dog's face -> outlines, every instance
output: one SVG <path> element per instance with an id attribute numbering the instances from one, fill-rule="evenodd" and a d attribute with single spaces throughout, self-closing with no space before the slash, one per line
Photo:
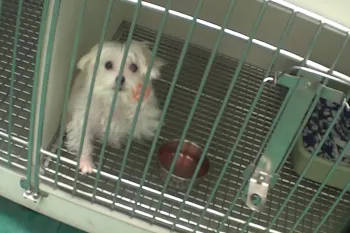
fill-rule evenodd
<path id="1" fill-rule="evenodd" d="M 105 93 L 103 94 L 113 93 L 116 87 L 119 72 L 121 68 L 120 66 L 122 61 L 125 48 L 126 45 L 115 42 L 105 42 L 102 47 L 99 65 L 96 74 L 96 78 L 94 88 L 94 92 Z M 143 84 L 151 58 L 151 51 L 146 42 L 140 42 L 132 41 L 128 53 L 124 69 L 120 79 L 120 91 L 130 93 L 135 86 L 139 84 Z M 87 74 L 89 83 L 90 85 L 93 75 L 94 67 L 98 50 L 98 45 L 95 45 L 88 54 L 84 55 L 79 61 L 77 65 L 78 68 Z M 150 79 L 157 79 L 160 75 L 160 70 L 164 63 L 161 59 L 156 58 L 151 69 L 150 75 Z"/>

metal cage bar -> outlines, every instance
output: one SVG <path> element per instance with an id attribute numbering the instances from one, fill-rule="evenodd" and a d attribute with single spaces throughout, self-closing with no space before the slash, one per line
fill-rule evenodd
<path id="1" fill-rule="evenodd" d="M 281 206 L 265 232 L 267 233 L 275 223 L 278 218 L 287 204 L 291 197 L 294 193 L 298 187 L 299 184 L 304 177 L 305 174 L 312 163 L 312 162 L 321 149 L 322 146 L 332 130 L 337 121 L 345 106 L 344 103 L 341 108 L 337 111 L 336 115 L 330 124 L 327 130 L 321 140 L 321 141 L 314 152 L 313 153 L 303 171 L 300 175 L 298 179 L 292 189 L 289 193 L 286 199 Z"/>
<path id="2" fill-rule="evenodd" d="M 23 0 L 19 0 L 16 20 L 16 24 L 14 40 L 13 48 L 12 61 L 11 73 L 10 82 L 9 103 L 8 114 L 8 152 L 7 150 L 8 156 L 8 165 L 11 166 L 12 142 L 12 128 L 13 124 L 12 117 L 13 112 L 14 94 L 15 74 L 17 59 L 17 50 L 19 38 L 19 32 L 21 23 L 21 19 L 23 6 Z"/>
<path id="3" fill-rule="evenodd" d="M 350 39 L 350 33 L 349 31 L 346 37 L 345 37 L 343 42 L 337 54 L 336 58 L 335 58 L 333 63 L 329 71 L 329 73 L 332 73 L 335 69 L 336 65 L 338 64 L 339 60 L 343 54 L 343 52 L 344 52 L 347 45 Z"/>
<path id="4" fill-rule="evenodd" d="M 342 158 L 343 158 L 350 147 L 350 142 L 349 140 L 346 146 L 343 150 L 341 154 L 333 165 L 328 173 L 328 174 L 322 183 L 319 187 L 311 200 L 304 210 L 295 223 L 293 227 L 290 231 L 290 233 L 294 232 L 297 227 L 308 212 L 310 210 L 311 206 L 320 194 L 323 189 L 329 180 L 332 176 L 335 170 L 342 160 Z M 343 101 L 347 101 L 349 99 L 349 95 L 348 97 Z M 345 105 L 343 102 L 343 106 Z M 347 190 L 346 187 L 345 190 Z"/>
<path id="5" fill-rule="evenodd" d="M 169 8 L 170 10 L 172 0 L 167 0 L 165 11 L 162 18 L 155 42 L 155 45 L 152 52 L 152 56 L 151 60 L 153 61 L 155 57 L 156 52 L 157 52 L 161 37 L 169 15 Z M 140 187 L 137 193 L 137 195 L 135 199 L 135 203 L 133 206 L 133 211 L 132 216 L 134 216 L 136 208 L 135 208 L 138 202 L 141 195 L 142 188 L 145 182 L 147 174 L 147 172 L 149 168 L 153 157 L 153 153 L 151 153 L 152 149 L 151 150 L 148 156 L 143 173 L 140 184 Z M 150 70 L 151 64 L 148 68 L 148 72 Z M 148 78 L 149 74 L 149 73 L 146 74 Z M 139 99 L 142 99 L 144 95 L 141 95 L 142 98 Z"/>
<path id="6" fill-rule="evenodd" d="M 161 128 L 164 121 L 167 110 L 170 103 L 171 98 L 181 69 L 183 61 L 185 56 L 196 24 L 196 20 L 198 16 L 203 4 L 203 0 L 200 0 L 197 4 L 197 5 L 190 28 L 185 41 L 176 69 L 173 80 L 169 89 L 162 112 L 159 122 L 158 128 L 157 128 L 149 155 L 149 157 L 152 156 L 155 150 L 157 141 L 159 137 Z M 143 172 L 147 174 L 147 170 L 143 170 L 145 171 Z M 161 194 L 164 195 L 164 189 Z M 161 201 L 160 199 L 158 203 L 162 202 Z M 153 216 L 153 222 L 155 216 Z M 160 205 L 158 208 L 159 209 Z"/>
<path id="7" fill-rule="evenodd" d="M 322 22 L 321 21 L 317 29 L 317 30 L 314 35 L 309 46 L 308 47 L 307 53 L 305 57 L 304 58 L 302 65 L 303 66 L 305 66 L 307 61 L 310 57 L 316 44 L 319 37 L 323 29 L 325 24 Z"/>
<path id="8" fill-rule="evenodd" d="M 294 23 L 295 17 L 296 17 L 296 13 L 294 10 L 293 12 L 289 17 L 284 30 L 278 42 L 277 48 L 275 53 L 266 72 L 263 80 L 265 80 L 269 75 L 272 69 L 272 68 L 276 61 L 282 47 L 285 39 L 289 33 Z M 283 111 L 284 107 L 289 99 L 292 92 L 293 91 L 289 90 L 282 105 L 271 126 L 269 131 L 264 140 L 258 152 L 255 160 L 254 163 L 258 160 L 259 156 L 262 152 L 264 150 L 265 146 L 268 141 L 269 137 L 271 134 L 281 115 Z M 249 218 L 246 222 L 242 228 L 242 232 L 246 231 L 252 219 L 254 219 L 255 215 L 258 212 L 252 212 Z M 235 206 L 238 200 L 241 191 L 238 191 L 234 200 L 236 200 L 230 205 Z M 242 184 L 242 188 L 244 187 L 247 181 L 247 176 Z"/>
<path id="9" fill-rule="evenodd" d="M 3 0 L 0 0 L 0 15 L 1 17 L 2 11 Z M 0 18 L 0 19 L 1 19 L 2 18 Z"/>
<path id="10" fill-rule="evenodd" d="M 243 190 L 247 184 L 248 180 L 249 179 L 245 178 L 242 184 L 230 206 L 227 211 L 225 216 L 218 230 L 218 231 L 221 230 L 224 225 L 224 223 L 228 220 L 229 214 L 233 209 L 235 205 L 233 205 L 237 202 L 240 195 Z M 308 119 L 311 115 L 320 97 L 321 91 L 322 90 L 321 86 L 319 86 L 315 97 L 313 102 L 300 128 L 302 129 L 307 122 Z M 284 102 L 283 105 L 287 105 L 288 102 L 291 96 L 294 91 L 294 88 L 288 91 L 287 97 Z M 279 112 L 276 118 L 275 117 L 275 122 L 277 123 L 285 108 L 283 107 L 281 107 Z M 255 216 L 256 212 L 253 212 L 250 217 L 250 218 Z M 249 223 L 247 220 L 246 225 L 247 223 Z"/>
<path id="11" fill-rule="evenodd" d="M 322 219 L 313 232 L 313 233 L 317 233 L 324 224 L 336 207 L 342 199 L 346 192 L 350 190 L 350 181 L 349 181 L 337 198 L 334 202 L 332 206 L 331 206 L 326 214 Z M 348 144 L 349 146 L 349 141 Z"/>
<path id="12" fill-rule="evenodd" d="M 274 156 L 273 159 L 269 159 L 273 162 L 270 169 L 272 173 L 278 173 L 279 169 L 283 166 L 288 157 L 289 153 L 290 155 L 290 149 L 287 153 L 281 156 L 281 155 L 267 155 L 270 157 Z M 301 66 L 305 66 L 308 59 L 312 53 L 313 49 L 316 44 L 321 32 L 325 25 L 321 24 L 318 28 L 311 41 L 308 47 L 308 49 L 302 63 L 303 65 Z M 263 166 L 265 160 L 259 159 L 257 167 Z M 290 148 L 294 147 L 295 143 L 296 143 L 296 139 L 295 139 L 290 146 Z M 298 78 L 300 75 L 301 70 L 297 70 L 296 75 Z M 266 138 L 267 138 L 271 137 L 270 136 L 269 134 Z M 298 134 L 298 136 L 300 132 L 299 130 Z M 305 125 L 301 126 L 304 127 Z M 329 80 L 325 81 L 328 82 L 328 81 Z"/>
<path id="13" fill-rule="evenodd" d="M 78 154 L 77 164 L 74 176 L 74 180 L 72 193 L 74 194 L 76 193 L 78 176 L 79 173 L 80 159 L 82 155 L 83 143 L 84 145 L 86 131 L 87 129 L 87 125 L 92 98 L 94 86 L 96 79 L 98 67 L 100 61 L 103 43 L 106 35 L 107 29 L 108 24 L 112 10 L 115 1 L 111 0 L 109 0 L 108 3 L 106 15 L 104 19 L 103 25 L 99 42 L 97 52 L 95 63 L 94 65 L 92 77 L 89 89 L 88 97 L 86 107 L 82 129 L 81 138 L 79 147 Z"/>
<path id="14" fill-rule="evenodd" d="M 86 8 L 87 0 L 83 0 L 81 9 L 79 14 L 78 23 L 77 21 L 78 28 L 75 34 L 74 43 L 70 62 L 70 66 L 68 76 L 68 80 L 66 84 L 65 89 L 64 103 L 62 116 L 60 124 L 60 130 L 58 138 L 59 142 L 58 141 L 57 160 L 55 170 L 55 184 L 57 188 L 58 186 L 58 177 L 60 160 L 62 152 L 62 148 L 63 144 L 65 131 L 66 121 L 68 106 L 68 101 L 71 89 L 71 84 L 73 79 L 73 75 L 75 68 L 76 59 L 77 55 L 79 42 L 81 34 L 84 16 L 84 15 Z"/>
<path id="15" fill-rule="evenodd" d="M 192 110 L 187 119 L 186 126 L 188 121 L 188 126 L 191 124 L 193 117 L 198 105 L 198 103 L 209 75 L 213 63 L 216 56 L 224 34 L 225 29 L 233 12 L 236 1 L 231 1 L 227 11 L 224 17 L 224 21 L 220 31 L 217 37 L 209 59 L 203 75 L 202 80 L 199 86 L 196 97 L 191 108 Z M 172 227 L 173 230 L 179 220 L 180 214 L 183 210 L 187 199 L 193 187 L 196 178 L 198 174 L 201 167 L 210 144 L 210 142 L 208 141 L 202 153 L 195 170 L 192 176 L 183 200 L 178 211 L 177 210 L 176 218 Z M 186 136 L 189 127 L 185 127 L 186 131 L 183 131 L 184 137 Z M 177 157 L 174 157 L 175 162 Z"/>
<path id="16" fill-rule="evenodd" d="M 45 112 L 46 100 L 48 85 L 49 75 L 50 71 L 53 52 L 53 48 L 55 33 L 56 35 L 57 22 L 61 1 L 62 0 L 55 0 L 52 15 L 50 28 L 49 32 L 49 36 L 44 70 L 42 88 L 41 86 L 42 92 L 40 100 L 40 108 L 38 122 L 38 126 L 39 132 L 37 136 L 37 141 L 35 150 L 36 150 L 35 156 L 36 156 L 34 175 L 34 182 L 33 187 L 34 193 L 39 193 L 39 175 L 40 169 L 41 153 L 40 153 L 42 138 L 43 125 L 45 116 Z"/>
<path id="17" fill-rule="evenodd" d="M 242 56 L 238 65 L 235 71 L 227 93 L 226 92 L 225 98 L 213 125 L 207 144 L 208 145 L 210 144 L 214 134 L 223 114 L 230 96 L 240 73 L 241 69 L 250 50 L 252 43 L 252 41 L 256 34 L 260 25 L 262 17 L 264 16 L 267 7 L 268 1 L 264 1 L 260 9 L 254 25 L 252 30 L 250 34 L 248 42 L 243 52 Z M 240 130 L 235 143 L 233 146 L 231 151 L 225 163 L 217 181 L 212 191 L 200 216 L 197 224 L 194 231 L 197 231 L 209 205 L 214 197 L 217 190 L 222 180 L 230 161 L 233 157 L 237 146 L 240 139 L 243 135 L 245 128 L 248 123 L 247 119 L 251 116 L 245 118 L 245 120 Z M 251 112 L 250 116 L 253 113 Z M 254 106 L 254 101 L 253 104 Z"/>
<path id="18" fill-rule="evenodd" d="M 118 77 L 120 77 L 122 74 L 124 70 L 126 62 L 128 52 L 130 48 L 134 31 L 138 17 L 141 5 L 141 0 L 138 0 L 134 13 L 130 31 L 127 40 L 122 60 L 121 64 L 121 68 L 119 71 Z M 119 192 L 121 178 L 123 174 L 127 159 L 129 149 L 131 144 L 130 139 L 133 135 L 129 135 L 130 137 L 128 143 L 127 148 L 125 151 L 122 163 L 121 169 L 119 172 L 119 178 L 117 181 L 116 187 L 114 193 L 112 205 L 112 208 L 114 208 L 117 196 Z M 109 116 L 108 122 L 106 128 L 106 132 L 104 140 L 104 148 L 106 145 L 110 127 L 115 106 L 117 98 L 117 94 L 120 86 L 121 80 L 122 79 L 118 78 L 117 85 L 114 93 L 113 100 L 110 111 Z M 149 66 L 147 70 L 148 76 L 147 78 L 146 76 L 147 81 L 143 83 L 142 89 L 144 93 L 147 84 L 145 83 L 148 82 L 149 77 L 150 67 Z M 138 104 L 136 112 L 137 111 L 141 110 L 139 109 L 141 105 L 142 99 L 140 97 Z M 131 130 L 134 131 L 136 125 L 136 121 L 133 121 Z M 134 115 L 134 119 L 135 117 L 137 115 Z M 102 160 L 99 161 L 102 163 Z M 103 149 L 101 153 L 103 153 Z"/>
<path id="19" fill-rule="evenodd" d="M 27 165 L 26 180 L 23 184 L 25 189 L 29 189 L 31 185 L 30 183 L 32 178 L 32 168 L 33 158 L 36 154 L 33 147 L 34 143 L 35 133 L 35 124 L 36 116 L 35 116 L 38 98 L 37 94 L 39 85 L 39 75 L 41 62 L 41 58 L 42 52 L 45 33 L 46 29 L 45 26 L 46 26 L 45 22 L 47 22 L 49 5 L 49 1 L 44 1 L 43 12 L 42 10 L 40 29 L 37 49 L 37 53 L 35 61 L 35 67 L 33 85 L 31 101 L 31 110 L 29 126 L 28 149 L 28 156 Z"/>

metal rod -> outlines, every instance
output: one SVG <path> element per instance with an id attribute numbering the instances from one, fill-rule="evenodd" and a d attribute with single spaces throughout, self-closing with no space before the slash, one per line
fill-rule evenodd
<path id="1" fill-rule="evenodd" d="M 41 63 L 41 60 L 43 45 L 44 38 L 46 30 L 45 29 L 46 24 L 48 15 L 49 0 L 44 1 L 43 9 L 41 17 L 40 30 L 38 41 L 37 52 L 36 56 L 34 76 L 32 94 L 31 100 L 30 121 L 29 129 L 28 146 L 28 151 L 27 170 L 26 174 L 27 184 L 29 185 L 31 181 L 32 177 L 32 169 L 33 151 L 35 155 L 33 144 L 34 146 L 35 129 L 36 113 L 37 99 L 37 95 L 39 83 L 39 75 Z"/>
<path id="2" fill-rule="evenodd" d="M 193 117 L 198 105 L 198 103 L 211 70 L 212 66 L 214 62 L 220 45 L 224 34 L 224 31 L 228 23 L 235 6 L 236 1 L 231 1 L 227 11 L 224 17 L 224 21 L 222 26 L 220 32 L 217 37 L 204 73 L 200 84 L 194 101 L 191 108 L 191 111 L 187 119 L 185 128 L 183 132 L 184 139 L 186 135 L 190 124 L 191 124 Z M 189 194 L 191 191 L 199 171 L 207 153 L 208 147 L 206 147 L 203 151 L 197 165 L 188 187 L 186 193 L 178 211 L 177 212 L 176 218 L 173 225 L 172 224 L 172 229 L 174 229 L 181 213 L 182 212 Z M 176 160 L 175 157 L 173 162 Z"/>
<path id="3" fill-rule="evenodd" d="M 305 174 L 315 158 L 321 149 L 325 141 L 328 137 L 333 128 L 336 123 L 337 118 L 338 119 L 344 108 L 345 104 L 343 104 L 341 108 L 337 111 L 336 115 L 330 124 L 322 139 L 316 149 L 313 153 L 303 171 L 299 176 L 299 177 L 292 189 L 289 193 L 287 197 L 281 206 L 265 232 L 268 232 L 275 223 L 285 207 L 292 196 L 298 187 Z M 303 127 L 301 127 L 302 131 Z"/>
<path id="4" fill-rule="evenodd" d="M 268 1 L 264 1 L 261 7 L 248 41 L 246 48 L 243 52 L 242 57 L 235 71 L 231 82 L 218 114 L 216 118 L 211 131 L 205 147 L 203 151 L 207 150 L 212 140 L 225 110 L 230 97 L 241 70 L 252 45 L 252 41 L 256 34 L 262 20 L 261 20 L 264 15 L 266 11 Z M 222 180 L 227 168 L 229 163 L 233 157 L 234 153 L 230 153 L 230 154 L 226 160 L 226 162 L 223 167 L 218 179 L 206 203 L 206 207 L 203 210 L 200 216 L 197 224 L 194 231 L 198 230 L 200 224 L 205 214 L 206 210 L 210 204 Z M 242 136 L 245 129 L 244 125 L 241 129 L 239 134 L 237 138 L 239 138 Z M 235 150 L 237 144 L 235 144 L 233 149 Z"/>
<path id="5" fill-rule="evenodd" d="M 304 209 L 304 210 L 300 216 L 299 216 L 298 220 L 294 223 L 293 227 L 290 231 L 290 233 L 294 232 L 297 227 L 308 212 L 310 209 L 312 205 L 321 192 L 324 187 L 332 176 L 337 167 L 340 163 L 348 150 L 349 148 L 350 150 L 350 142 L 349 140 L 346 146 L 343 150 L 341 154 L 337 159 L 337 160 L 333 165 L 322 183 L 319 187 L 317 191 L 313 196 L 309 203 Z M 349 98 L 349 97 L 345 100 L 343 101 L 347 101 Z M 345 103 L 342 104 L 345 105 Z"/>
<path id="6" fill-rule="evenodd" d="M 152 55 L 152 60 L 155 55 L 157 51 L 163 31 L 166 24 L 169 13 L 169 10 L 171 6 L 171 1 L 173 0 L 167 0 L 167 1 L 164 14 L 163 15 L 161 23 L 159 28 L 158 31 L 155 42 L 155 47 L 153 48 Z M 135 197 L 135 202 L 133 206 L 133 211 L 132 215 L 134 216 L 137 204 L 141 196 L 142 188 L 145 182 L 147 174 L 147 172 L 149 168 L 153 157 L 153 153 L 149 153 L 145 166 L 141 180 L 140 184 L 140 188 L 138 189 L 136 199 Z M 148 70 L 150 69 L 151 65 L 150 63 L 150 67 L 149 65 Z"/>
<path id="7" fill-rule="evenodd" d="M 308 49 L 307 53 L 304 58 L 302 66 L 306 66 L 307 59 L 308 61 L 312 53 L 318 39 L 322 31 L 322 28 L 323 30 L 325 24 L 322 22 L 320 22 L 319 27 L 318 26 L 317 30 L 314 35 L 309 46 L 308 45 Z"/>
<path id="8" fill-rule="evenodd" d="M 67 82 L 65 86 L 65 93 L 64 100 L 63 111 L 60 124 L 60 131 L 58 139 L 59 141 L 58 143 L 57 158 L 55 170 L 55 184 L 57 188 L 58 179 L 58 175 L 60 162 L 61 153 L 62 155 L 63 140 L 66 127 L 66 116 L 68 108 L 68 102 L 71 89 L 71 86 L 73 78 L 73 73 L 75 69 L 76 60 L 78 48 L 79 43 L 83 24 L 84 15 L 86 8 L 87 1 L 83 0 L 81 9 L 79 14 L 78 23 L 78 28 L 75 34 L 73 50 L 71 56 L 70 65 Z"/>
<path id="9" fill-rule="evenodd" d="M 101 34 L 99 41 L 97 54 L 96 57 L 94 66 L 93 73 L 89 89 L 88 97 L 87 102 L 82 129 L 80 144 L 77 156 L 77 164 L 74 177 L 74 180 L 72 193 L 75 194 L 76 192 L 78 176 L 79 172 L 80 162 L 81 155 L 86 133 L 87 125 L 92 98 L 94 86 L 97 74 L 97 70 L 99 65 L 102 49 L 103 43 L 104 42 L 108 24 L 114 3 L 116 1 L 112 0 L 109 0 L 108 2 L 106 15 L 105 16 L 102 29 Z"/>
<path id="10" fill-rule="evenodd" d="M 43 126 L 45 115 L 46 98 L 47 94 L 49 76 L 53 51 L 53 47 L 57 24 L 58 15 L 60 7 L 61 0 L 55 0 L 54 5 L 52 16 L 51 20 L 52 19 L 50 27 L 46 57 L 45 62 L 42 87 L 41 86 L 42 91 L 40 99 L 40 107 L 38 123 L 38 131 L 35 152 L 36 159 L 35 163 L 34 178 L 34 193 L 38 193 L 39 189 L 39 173 L 40 169 L 41 155 L 40 151 L 42 140 Z"/>
<path id="11" fill-rule="evenodd" d="M 196 25 L 196 21 L 203 5 L 203 0 L 199 0 L 191 23 L 190 28 L 185 41 L 175 72 L 174 77 L 169 90 L 164 106 L 162 112 L 159 124 L 153 141 L 152 146 L 150 153 L 151 154 L 155 153 L 154 152 L 155 148 L 160 132 L 168 107 L 170 103 L 171 98 L 176 85 L 177 80 L 179 76 L 187 50 L 190 44 L 190 41 Z M 170 176 L 168 176 L 169 179 L 166 179 L 165 184 L 164 184 L 162 189 L 160 198 L 156 207 L 156 212 L 160 211 L 161 204 L 163 200 L 164 194 L 169 183 L 170 182 Z M 154 214 L 152 221 L 153 222 L 154 222 L 156 214 L 155 216 Z M 178 150 L 176 153 L 177 157 L 179 155 Z M 172 173 L 171 167 L 169 173 L 169 174 Z M 174 169 L 174 166 L 172 166 L 172 169 Z M 182 142 L 183 144 L 183 139 Z"/>
<path id="12" fill-rule="evenodd" d="M 95 182 L 94 186 L 97 188 L 98 181 L 100 176 L 100 173 L 104 156 L 105 148 L 106 148 L 111 124 L 112 120 L 117 99 L 117 94 L 120 88 L 121 78 L 118 78 L 123 74 L 126 62 L 132 39 L 139 13 L 141 5 L 141 0 L 138 0 L 134 13 L 131 26 L 124 51 L 123 57 L 121 62 L 115 89 L 114 91 L 113 98 L 110 109 L 106 127 L 104 137 L 103 143 L 100 155 L 97 173 Z M 121 178 L 120 174 L 119 174 L 117 182 L 115 191 L 115 195 L 113 197 L 112 208 L 114 208 L 118 190 L 120 185 Z M 125 166 L 126 164 L 127 156 L 128 155 L 124 156 L 120 172 L 119 173 L 122 173 Z M 94 189 L 93 194 L 93 198 L 95 197 L 96 193 L 96 189 Z"/>
<path id="13" fill-rule="evenodd" d="M 324 225 L 325 222 L 334 210 L 335 208 L 342 199 L 345 194 L 346 194 L 349 189 L 350 191 L 350 181 L 349 181 L 337 198 L 333 203 L 332 205 L 328 211 L 324 216 L 321 221 L 317 226 L 313 233 L 315 233 L 319 232 L 320 228 Z"/>
<path id="14" fill-rule="evenodd" d="M 285 39 L 288 34 L 289 34 L 292 27 L 294 23 L 296 13 L 297 12 L 293 11 L 288 20 L 286 26 L 282 35 L 278 42 L 277 48 L 272 59 L 263 79 L 264 80 L 268 77 L 272 69 L 272 68 L 276 61 Z M 283 111 L 287 103 L 292 92 L 293 91 L 289 90 L 280 108 L 280 110 L 276 116 L 271 126 L 267 135 L 266 135 L 264 140 L 258 152 L 255 160 L 257 160 L 265 147 L 270 135 L 275 127 Z M 245 230 L 248 226 L 250 221 L 246 221 L 246 222 L 242 229 L 243 229 L 242 232 L 246 231 Z M 237 198 L 235 198 L 236 201 L 231 203 L 232 206 L 235 206 L 239 196 L 240 192 L 237 193 Z M 248 219 L 252 219 L 256 216 L 254 215 L 258 212 L 252 212 L 250 217 Z M 242 185 L 242 189 L 244 187 L 247 181 L 246 177 Z M 250 109 L 249 112 L 251 111 Z"/>
<path id="15" fill-rule="evenodd" d="M 0 0 L 0 23 L 1 21 L 2 10 L 3 0 Z"/>
<path id="16" fill-rule="evenodd" d="M 305 117 L 297 134 L 297 135 L 301 135 L 300 134 L 303 129 L 316 106 L 321 94 L 322 88 L 323 87 L 319 86 L 317 92 L 316 90 L 316 95 Z M 227 212 L 224 220 L 223 220 L 221 225 L 227 221 L 229 215 L 233 209 L 243 189 L 247 184 L 248 180 L 249 179 L 245 178 L 243 183 L 236 195 L 229 208 Z M 284 108 L 281 107 L 279 112 L 277 116 L 281 116 L 282 112 L 283 112 Z M 287 96 L 290 96 L 293 91 L 294 90 L 289 90 Z M 276 123 L 278 121 L 279 117 L 276 117 L 275 119 Z M 289 153 L 288 151 L 287 155 Z M 255 215 L 254 212 L 253 215 Z"/>
<path id="17" fill-rule="evenodd" d="M 343 42 L 341 47 L 340 48 L 334 61 L 328 73 L 330 73 L 331 74 L 334 70 L 336 66 L 337 65 L 340 58 L 342 57 L 343 53 L 346 49 L 346 47 L 349 41 L 350 37 L 350 33 L 349 31 Z"/>
<path id="18" fill-rule="evenodd" d="M 8 165 L 11 166 L 12 143 L 12 130 L 13 122 L 12 115 L 13 113 L 14 95 L 15 74 L 17 61 L 17 50 L 19 38 L 19 33 L 23 8 L 23 0 L 19 0 L 18 5 L 16 20 L 16 24 L 14 40 L 13 45 L 12 62 L 10 84 L 9 100 L 8 117 L 8 146 L 7 150 L 8 156 Z"/>

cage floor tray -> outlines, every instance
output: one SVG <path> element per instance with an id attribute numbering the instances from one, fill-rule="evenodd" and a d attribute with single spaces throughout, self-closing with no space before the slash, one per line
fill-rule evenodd
<path id="1" fill-rule="evenodd" d="M 13 140 L 11 144 L 11 152 L 14 160 L 19 164 L 24 164 L 26 155 L 25 144 L 28 139 L 30 112 L 30 107 L 37 45 L 40 27 L 40 22 L 42 7 L 42 2 L 24 1 L 21 14 L 16 59 L 16 65 L 14 71 L 14 85 L 12 99 L 13 103 L 12 120 L 12 136 L 20 140 Z M 7 161 L 8 142 L 7 138 L 8 132 L 10 93 L 12 62 L 15 39 L 16 20 L 18 12 L 18 1 L 12 0 L 2 1 L 0 24 L 0 157 L 1 161 Z"/>
<path id="2" fill-rule="evenodd" d="M 164 182 L 159 177 L 155 157 L 153 157 L 138 204 L 134 203 L 139 190 L 139 185 L 150 148 L 151 142 L 138 143 L 133 142 L 127 161 L 118 195 L 116 199 L 116 210 L 131 214 L 134 207 L 136 216 L 151 221 L 154 217 L 155 223 L 168 227 L 177 214 L 182 200 L 186 198 L 187 202 L 180 216 L 179 224 L 182 226 L 176 230 L 193 229 L 216 182 L 256 93 L 262 82 L 265 71 L 247 64 L 243 68 L 232 94 L 228 105 L 210 146 L 208 156 L 211 162 L 210 174 L 186 197 L 184 193 L 168 188 L 160 206 L 160 211 L 156 211 Z M 234 157 L 199 228 L 200 232 L 214 232 L 225 215 L 243 180 L 242 174 L 246 166 L 254 160 L 286 94 L 286 88 L 267 85 L 238 146 Z M 190 46 L 186 55 L 180 75 L 165 120 L 165 125 L 162 129 L 159 144 L 167 140 L 179 138 L 182 132 L 211 52 L 195 46 Z M 202 146 L 206 143 L 215 120 L 238 62 L 237 60 L 218 55 L 213 66 L 186 138 Z M 269 195 L 265 212 L 255 215 L 249 228 L 249 232 L 263 232 L 262 229 L 267 226 L 292 188 L 298 177 L 292 171 L 289 160 L 282 172 L 281 179 Z M 96 201 L 110 208 L 116 186 L 116 179 L 119 175 L 124 153 L 124 149 L 118 150 L 108 146 L 104 158 L 101 177 L 97 184 Z M 154 83 L 161 106 L 163 106 L 184 42 L 163 34 L 158 53 L 168 64 L 163 70 L 161 79 Z M 318 184 L 305 180 L 300 185 L 273 228 L 278 232 L 288 232 L 316 191 Z M 312 232 L 332 204 L 339 191 L 326 187 L 295 232 Z M 75 167 L 72 163 L 75 156 L 70 154 L 63 148 L 62 158 L 59 164 L 58 186 L 69 192 L 72 190 Z M 223 230 L 225 232 L 235 232 L 242 227 L 251 213 L 242 201 L 238 201 Z M 319 232 L 330 232 L 350 211 L 350 195 L 347 194 Z M 93 190 L 96 174 L 80 176 L 77 182 L 78 194 L 90 200 Z M 154 41 L 156 32 L 140 27 L 136 27 L 133 39 Z M 53 182 L 57 161 L 52 159 L 41 178 L 49 182 Z M 124 22 L 118 30 L 119 40 L 125 41 L 130 27 L 129 23 Z M 98 161 L 100 144 L 96 142 L 95 155 L 95 162 Z M 50 150 L 55 152 L 55 143 Z"/>

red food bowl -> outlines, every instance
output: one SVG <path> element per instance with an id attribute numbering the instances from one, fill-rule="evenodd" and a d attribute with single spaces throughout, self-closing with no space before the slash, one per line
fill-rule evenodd
<path id="1" fill-rule="evenodd" d="M 179 189 L 185 189 L 189 184 L 193 176 L 202 154 L 202 149 L 197 145 L 189 141 L 184 141 L 174 168 L 169 185 L 170 186 Z M 160 167 L 160 172 L 161 178 L 165 180 L 168 176 L 171 165 L 175 156 L 176 151 L 179 144 L 179 140 L 173 140 L 164 144 L 159 148 L 158 153 L 158 163 Z M 196 178 L 196 183 L 209 172 L 209 158 L 205 157 Z"/>

